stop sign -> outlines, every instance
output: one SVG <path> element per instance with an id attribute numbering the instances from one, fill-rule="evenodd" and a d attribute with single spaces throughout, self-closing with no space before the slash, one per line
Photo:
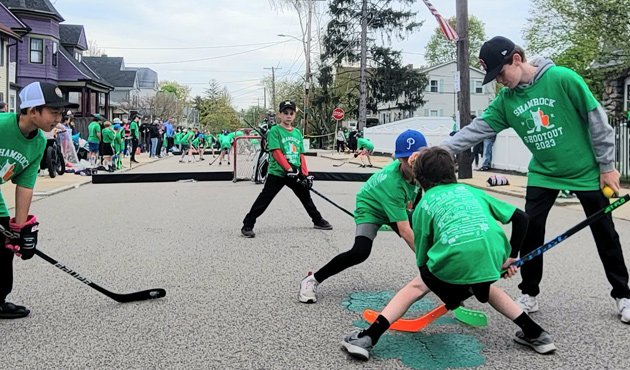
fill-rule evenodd
<path id="1" fill-rule="evenodd" d="M 332 117 L 336 120 L 342 120 L 344 117 L 345 113 L 343 109 L 336 107 L 333 111 Z"/>

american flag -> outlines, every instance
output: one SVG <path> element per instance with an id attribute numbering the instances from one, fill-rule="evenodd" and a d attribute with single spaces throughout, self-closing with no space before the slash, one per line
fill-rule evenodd
<path id="1" fill-rule="evenodd" d="M 450 25 L 447 20 L 443 18 L 431 3 L 427 0 L 423 0 L 426 5 L 429 9 L 432 14 L 436 18 L 442 32 L 446 38 L 450 41 L 458 41 L 458 36 L 456 32 Z"/>

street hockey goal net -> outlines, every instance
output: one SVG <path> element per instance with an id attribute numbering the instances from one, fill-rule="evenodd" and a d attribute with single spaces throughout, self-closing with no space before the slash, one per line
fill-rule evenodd
<path id="1" fill-rule="evenodd" d="M 233 163 L 234 168 L 233 173 L 233 181 L 254 181 L 256 171 L 261 152 L 261 138 L 258 136 L 240 136 L 235 137 L 233 154 L 234 158 Z"/>

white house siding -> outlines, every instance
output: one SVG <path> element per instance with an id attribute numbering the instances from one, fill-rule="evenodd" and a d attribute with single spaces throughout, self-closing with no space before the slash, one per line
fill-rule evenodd
<path id="1" fill-rule="evenodd" d="M 457 109 L 456 104 L 456 96 L 454 92 L 454 75 L 457 69 L 456 62 L 442 64 L 442 65 L 421 70 L 426 73 L 429 83 L 424 93 L 425 104 L 413 113 L 413 117 L 453 117 Z M 495 84 L 491 83 L 483 87 L 481 93 L 475 92 L 475 80 L 480 84 L 485 74 L 473 68 L 470 69 L 471 91 L 471 114 L 479 115 L 486 108 L 495 96 Z M 405 113 L 396 108 L 394 102 L 379 104 L 379 117 L 382 123 L 392 122 L 405 117 Z M 435 81 L 433 87 L 437 89 L 437 92 L 431 92 L 431 81 Z"/>

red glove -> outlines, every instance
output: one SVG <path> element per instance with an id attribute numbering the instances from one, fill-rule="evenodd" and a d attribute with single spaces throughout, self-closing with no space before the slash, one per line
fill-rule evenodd
<path id="1" fill-rule="evenodd" d="M 23 224 L 15 224 L 15 218 L 12 218 L 9 222 L 9 227 L 12 232 L 16 233 L 16 237 L 8 240 L 6 247 L 11 250 L 24 260 L 31 259 L 34 255 L 37 243 L 38 231 L 39 223 L 34 215 L 29 215 Z"/>

